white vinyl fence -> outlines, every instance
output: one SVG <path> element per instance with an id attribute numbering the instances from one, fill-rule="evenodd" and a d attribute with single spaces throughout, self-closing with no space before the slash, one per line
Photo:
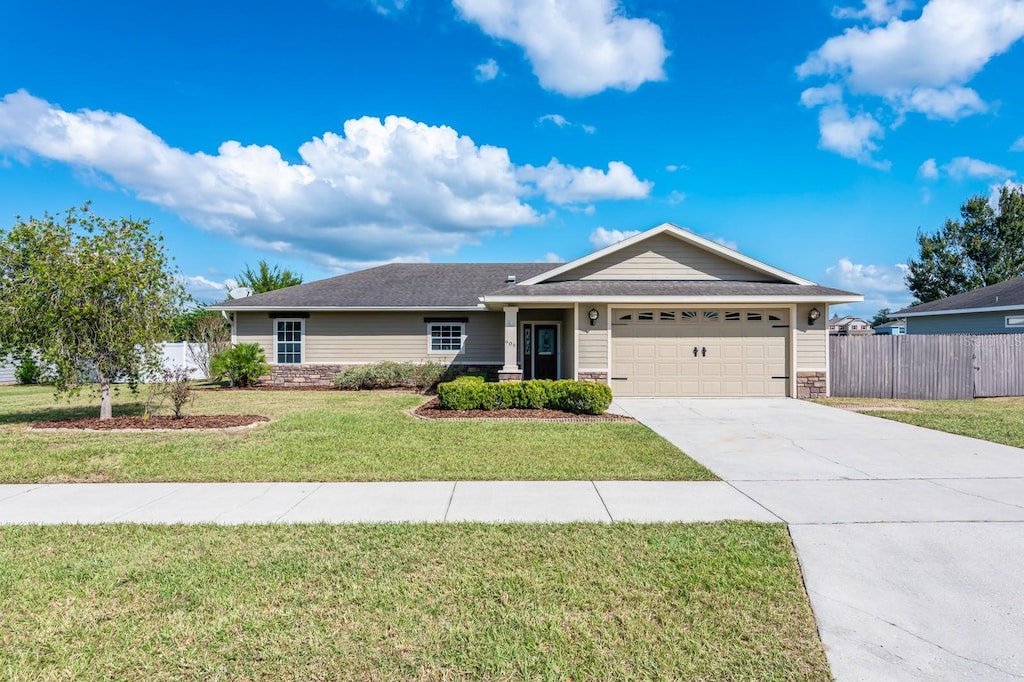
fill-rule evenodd
<path id="1" fill-rule="evenodd" d="M 0 385 L 17 383 L 16 382 L 14 371 L 16 367 L 10 358 L 0 358 Z"/>
<path id="2" fill-rule="evenodd" d="M 162 366 L 167 367 L 185 367 L 189 369 L 193 379 L 207 379 L 205 370 L 197 364 L 194 360 L 196 350 L 201 348 L 206 344 L 191 344 L 183 342 L 165 343 L 161 345 L 162 359 Z"/>

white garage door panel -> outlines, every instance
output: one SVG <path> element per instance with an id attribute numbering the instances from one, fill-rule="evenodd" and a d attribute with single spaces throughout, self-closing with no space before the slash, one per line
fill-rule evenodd
<path id="1" fill-rule="evenodd" d="M 785 396 L 787 392 L 787 359 L 788 311 L 779 309 L 753 311 L 707 310 L 614 309 L 612 313 L 612 389 L 617 396 Z"/>

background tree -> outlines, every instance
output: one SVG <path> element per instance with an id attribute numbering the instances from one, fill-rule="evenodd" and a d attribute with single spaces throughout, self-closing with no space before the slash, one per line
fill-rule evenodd
<path id="1" fill-rule="evenodd" d="M 895 320 L 895 318 L 890 315 L 891 309 L 886 307 L 879 310 L 871 321 L 870 323 L 871 327 L 875 327 Z"/>
<path id="2" fill-rule="evenodd" d="M 0 356 L 34 353 L 53 381 L 59 394 L 75 394 L 95 376 L 100 396 L 100 419 L 111 418 L 111 386 L 115 381 L 128 383 L 134 389 L 141 375 L 159 365 L 160 357 L 155 345 L 165 339 L 187 296 L 170 268 L 161 237 L 149 234 L 148 221 L 136 221 L 128 218 L 106 219 L 94 214 L 88 204 L 80 209 L 70 209 L 63 216 L 21 219 L 8 232 L 0 231 Z"/>
<path id="3" fill-rule="evenodd" d="M 276 265 L 272 267 L 264 260 L 260 260 L 255 272 L 247 265 L 245 271 L 236 277 L 239 286 L 251 289 L 254 295 L 297 285 L 303 282 L 302 276 Z"/>
<path id="4" fill-rule="evenodd" d="M 171 339 L 176 342 L 186 342 L 188 358 L 205 373 L 206 377 L 211 377 L 210 359 L 231 346 L 231 330 L 230 325 L 219 312 L 207 310 L 203 305 L 183 312 L 175 320 L 171 329 Z"/>
<path id="5" fill-rule="evenodd" d="M 988 197 L 981 195 L 972 196 L 961 207 L 961 220 L 948 219 L 943 227 L 933 234 L 919 232 L 917 237 L 919 248 L 918 258 L 910 260 L 905 282 L 919 302 L 928 302 L 1024 275 L 1024 187 L 1001 187 L 997 208 L 993 209 Z"/>

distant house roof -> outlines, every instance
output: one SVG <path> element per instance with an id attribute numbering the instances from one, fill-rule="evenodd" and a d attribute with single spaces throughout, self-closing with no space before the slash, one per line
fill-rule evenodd
<path id="1" fill-rule="evenodd" d="M 906 320 L 895 320 L 889 322 L 877 325 L 874 328 L 876 329 L 885 328 L 906 327 Z"/>
<path id="2" fill-rule="evenodd" d="M 904 317 L 971 313 L 1019 309 L 1024 308 L 1024 277 L 1022 277 L 983 287 L 967 292 L 906 308 L 894 313 Z"/>
<path id="3" fill-rule="evenodd" d="M 249 309 L 261 310 L 307 308 L 479 308 L 481 295 L 508 287 L 507 277 L 514 276 L 519 281 L 538 275 L 558 265 L 549 263 L 421 263 L 417 264 L 390 264 L 235 300 L 226 301 L 211 307 L 226 310 Z"/>
<path id="4" fill-rule="evenodd" d="M 863 322 L 867 325 L 867 320 L 853 316 L 845 316 L 841 317 L 834 317 L 828 321 L 828 326 L 844 326 L 854 322 Z"/>

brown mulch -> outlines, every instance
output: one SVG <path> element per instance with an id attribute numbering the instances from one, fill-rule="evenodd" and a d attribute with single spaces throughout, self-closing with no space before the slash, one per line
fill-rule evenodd
<path id="1" fill-rule="evenodd" d="M 139 430 L 198 430 L 236 428 L 252 426 L 259 423 L 271 421 L 268 417 L 256 415 L 188 415 L 178 419 L 168 416 L 150 416 L 147 420 L 140 416 L 122 416 L 104 420 L 96 418 L 82 418 L 41 422 L 31 424 L 31 429 L 49 429 L 102 431 Z"/>
<path id="2" fill-rule="evenodd" d="M 429 419 L 476 420 L 552 421 L 573 422 L 635 422 L 633 418 L 622 415 L 608 413 L 601 415 L 582 415 L 550 409 L 527 409 L 473 410 L 449 410 L 440 408 L 438 400 L 434 398 L 412 411 L 418 417 Z"/>

